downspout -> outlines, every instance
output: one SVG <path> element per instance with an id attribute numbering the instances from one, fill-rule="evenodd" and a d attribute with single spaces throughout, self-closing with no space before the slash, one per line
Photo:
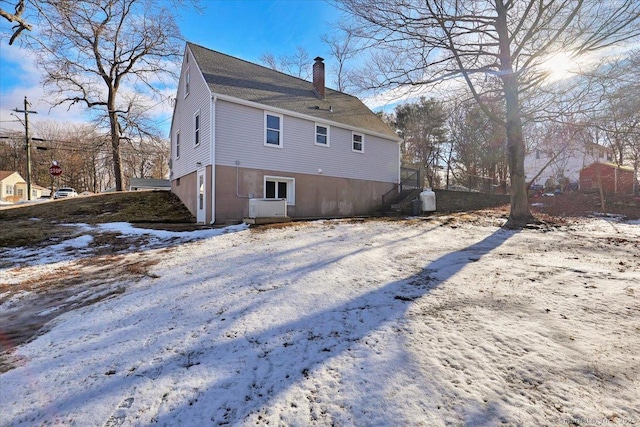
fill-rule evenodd
<path id="1" fill-rule="evenodd" d="M 398 194 L 400 191 L 400 187 L 402 180 L 401 172 L 402 166 L 402 146 L 403 140 L 399 140 L 397 146 L 398 144 L 398 169 L 397 180 L 397 184 Z"/>
<path id="2" fill-rule="evenodd" d="M 211 219 L 210 224 L 214 224 L 216 215 L 216 175 L 215 151 L 216 147 L 216 109 L 217 95 L 214 94 L 212 98 L 210 113 L 211 114 L 210 121 L 210 131 L 211 135 L 210 150 L 211 178 L 211 190 L 210 194 L 211 202 Z"/>

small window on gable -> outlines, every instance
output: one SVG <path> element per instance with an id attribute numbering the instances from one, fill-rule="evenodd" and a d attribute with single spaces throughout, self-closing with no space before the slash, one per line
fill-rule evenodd
<path id="1" fill-rule="evenodd" d="M 315 127 L 315 144 L 318 145 L 325 146 L 329 146 L 329 127 L 324 125 L 316 124 Z"/>
<path id="2" fill-rule="evenodd" d="M 200 114 L 198 111 L 195 116 L 195 146 L 198 146 L 200 142 Z"/>
<path id="3" fill-rule="evenodd" d="M 189 93 L 190 89 L 190 70 L 187 66 L 187 68 L 185 72 L 185 78 L 184 83 L 185 87 L 184 88 L 185 92 L 184 97 L 186 98 Z M 187 57 L 188 59 L 188 54 Z"/>
<path id="4" fill-rule="evenodd" d="M 180 134 L 178 131 L 176 134 L 176 149 L 175 153 L 177 159 L 178 158 L 180 157 Z"/>
<path id="5" fill-rule="evenodd" d="M 278 147 L 282 147 L 282 122 L 283 116 L 269 113 L 265 113 L 265 141 L 264 145 Z"/>
<path id="6" fill-rule="evenodd" d="M 356 132 L 352 133 L 352 151 L 357 152 L 363 153 L 364 151 L 364 136 L 363 134 L 355 133 Z"/>

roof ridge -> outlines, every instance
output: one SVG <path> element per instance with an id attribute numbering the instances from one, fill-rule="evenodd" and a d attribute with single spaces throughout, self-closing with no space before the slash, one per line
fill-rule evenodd
<path id="1" fill-rule="evenodd" d="M 190 41 L 186 41 L 186 44 L 198 47 L 217 54 L 255 66 L 257 66 L 269 71 L 278 73 L 284 76 L 302 81 L 311 85 L 311 89 L 313 92 L 313 82 L 284 72 L 279 70 L 238 57 L 222 52 L 201 45 Z M 328 87 L 325 84 L 325 89 L 340 94 L 354 98 L 359 99 L 357 96 Z M 197 57 L 193 59 L 197 61 Z"/>

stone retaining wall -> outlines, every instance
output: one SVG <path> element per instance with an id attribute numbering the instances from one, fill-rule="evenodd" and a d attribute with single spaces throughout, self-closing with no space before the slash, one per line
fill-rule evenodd
<path id="1" fill-rule="evenodd" d="M 474 192 L 456 191 L 433 189 L 436 196 L 436 212 L 443 212 L 470 211 L 499 206 L 510 203 L 510 196 L 502 194 L 490 194 Z"/>

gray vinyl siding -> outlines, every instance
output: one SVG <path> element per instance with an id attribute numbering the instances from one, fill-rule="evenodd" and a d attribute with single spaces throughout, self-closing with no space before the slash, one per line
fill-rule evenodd
<path id="1" fill-rule="evenodd" d="M 183 61 L 181 74 L 179 82 L 175 108 L 171 131 L 172 180 L 188 174 L 197 169 L 196 162 L 201 162 L 203 167 L 211 164 L 211 93 L 193 57 L 189 57 L 189 62 Z M 200 144 L 195 147 L 195 113 L 200 110 Z M 188 67 L 190 71 L 190 88 L 189 93 L 185 98 L 184 84 L 185 72 Z M 178 131 L 180 132 L 180 157 L 176 158 L 175 138 Z"/>
<path id="2" fill-rule="evenodd" d="M 216 103 L 216 165 L 235 166 L 238 160 L 242 168 L 263 169 L 281 171 L 285 177 L 287 172 L 396 183 L 398 179 L 399 151 L 397 142 L 360 132 L 364 135 L 364 153 L 352 152 L 352 130 L 317 122 L 323 125 L 328 125 L 330 134 L 330 147 L 315 145 L 315 121 L 284 115 L 282 130 L 282 148 L 264 146 L 264 110 L 219 100 Z"/>

